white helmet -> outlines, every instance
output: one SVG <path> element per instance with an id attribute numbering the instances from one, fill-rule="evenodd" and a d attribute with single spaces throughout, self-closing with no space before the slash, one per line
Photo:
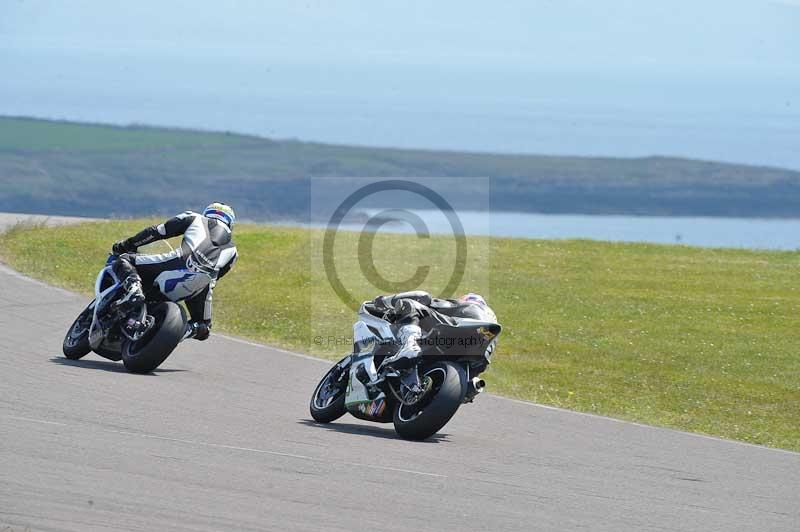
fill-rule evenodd
<path id="1" fill-rule="evenodd" d="M 468 293 L 458 298 L 458 302 L 464 304 L 470 303 L 479 305 L 483 307 L 488 307 L 488 305 L 484 298 L 480 295 L 475 293 Z"/>
<path id="2" fill-rule="evenodd" d="M 216 202 L 209 205 L 204 209 L 203 214 L 205 217 L 219 220 L 225 223 L 228 227 L 232 229 L 235 222 L 235 214 L 233 208 L 226 204 L 221 202 Z"/>
<path id="3" fill-rule="evenodd" d="M 466 307 L 467 309 L 471 308 L 475 310 L 465 311 L 465 317 L 472 317 L 472 318 L 485 320 L 497 323 L 497 318 L 493 310 L 488 305 L 485 299 L 481 295 L 474 293 L 468 293 L 458 298 L 458 302 L 462 305 L 475 305 L 480 309 L 478 310 L 473 307 Z"/>

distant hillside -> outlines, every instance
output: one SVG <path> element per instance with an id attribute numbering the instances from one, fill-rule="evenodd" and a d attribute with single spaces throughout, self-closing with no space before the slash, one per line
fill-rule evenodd
<path id="1" fill-rule="evenodd" d="M 165 214 L 190 206 L 200 206 L 212 198 L 224 198 L 235 206 L 242 217 L 256 219 L 308 217 L 309 211 L 309 178 L 337 176 L 406 176 L 443 178 L 461 193 L 460 207 L 483 208 L 486 203 L 456 178 L 476 176 L 491 178 L 490 202 L 493 209 L 551 213 L 583 213 L 768 217 L 800 217 L 800 171 L 660 157 L 634 159 L 508 155 L 344 146 L 294 141 L 279 141 L 237 134 L 135 126 L 123 127 L 20 118 L 0 117 L 0 210 L 91 216 Z"/>

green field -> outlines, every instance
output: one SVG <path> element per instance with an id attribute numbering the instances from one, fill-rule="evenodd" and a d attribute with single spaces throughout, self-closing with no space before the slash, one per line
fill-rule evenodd
<path id="1" fill-rule="evenodd" d="M 5 150 L 13 150 L 35 152 L 55 150 L 104 151 L 158 149 L 172 149 L 190 146 L 214 146 L 239 144 L 247 136 L 176 129 L 152 128 L 142 126 L 126 127 L 105 127 L 97 125 L 67 122 L 52 122 L 19 118 L 1 118 L 0 123 L 0 146 Z"/>
<path id="2" fill-rule="evenodd" d="M 467 270 L 461 289 L 485 292 L 504 327 L 496 357 L 486 376 L 490 391 L 557 406 L 800 451 L 800 253 L 702 249 L 689 247 L 568 241 L 548 241 L 470 238 Z M 341 357 L 347 346 L 315 343 L 314 336 L 348 336 L 355 315 L 334 296 L 318 264 L 321 232 L 289 228 L 243 225 L 235 233 L 242 260 L 216 290 L 214 329 L 329 358 Z M 144 220 L 52 228 L 18 227 L 0 237 L 0 257 L 10 265 L 37 278 L 87 294 L 112 242 L 141 228 Z M 407 279 L 417 266 L 410 257 L 438 253 L 425 287 L 443 286 L 452 256 L 451 243 L 440 237 L 424 241 L 408 236 L 379 234 L 374 242 L 377 268 L 387 279 Z M 357 234 L 347 233 L 337 237 L 336 267 L 357 298 L 372 298 L 376 291 L 362 280 L 357 265 Z"/>
<path id="3" fill-rule="evenodd" d="M 0 117 L 0 211 L 39 213 L 115 218 L 179 212 L 191 205 L 197 210 L 215 198 L 236 206 L 240 219 L 270 221 L 283 218 L 306 219 L 313 213 L 308 204 L 311 186 L 318 198 L 338 191 L 340 185 L 325 178 L 355 178 L 414 177 L 448 191 L 447 199 L 461 208 L 546 213 L 610 213 L 617 214 L 800 217 L 800 171 L 666 157 L 620 158 L 478 153 L 338 145 L 264 138 L 230 133 L 136 126 L 115 126 L 22 118 Z M 476 190 L 465 177 L 484 179 L 489 186 Z M 416 199 L 393 207 L 421 207 Z M 207 197 L 224 191 L 225 198 Z"/>

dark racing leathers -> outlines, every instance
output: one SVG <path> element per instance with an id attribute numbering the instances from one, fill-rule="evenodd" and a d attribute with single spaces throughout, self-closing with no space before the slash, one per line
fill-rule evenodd
<path id="1" fill-rule="evenodd" d="M 385 312 L 386 319 L 395 325 L 399 348 L 395 354 L 386 358 L 381 364 L 400 369 L 409 365 L 420 355 L 421 351 L 418 341 L 422 336 L 422 329 L 428 329 L 436 323 L 453 323 L 453 316 L 463 315 L 467 317 L 469 313 L 469 305 L 463 305 L 454 300 L 448 300 L 432 298 L 429 293 L 422 291 L 415 291 L 386 296 L 380 296 L 373 301 L 374 307 Z"/>
<path id="2" fill-rule="evenodd" d="M 398 326 L 416 325 L 426 329 L 437 323 L 453 323 L 453 317 L 479 317 L 471 315 L 472 303 L 462 304 L 456 300 L 432 298 L 429 293 L 422 291 L 412 291 L 377 297 L 373 302 L 374 307 L 387 313 L 387 319 Z"/>
<path id="3" fill-rule="evenodd" d="M 237 261 L 237 251 L 227 225 L 215 219 L 210 219 L 196 213 L 187 211 L 159 225 L 149 227 L 114 246 L 114 252 L 123 252 L 114 263 L 114 271 L 123 282 L 138 275 L 145 292 L 160 289 L 165 295 L 180 296 L 184 300 L 193 322 L 198 322 L 194 338 L 207 339 L 212 316 L 212 293 L 217 280 L 223 277 Z M 157 254 L 135 254 L 139 247 L 160 240 L 181 235 L 183 239 L 179 247 L 169 253 Z M 198 272 L 206 275 L 191 275 Z M 191 279 L 183 284 L 184 279 Z"/>

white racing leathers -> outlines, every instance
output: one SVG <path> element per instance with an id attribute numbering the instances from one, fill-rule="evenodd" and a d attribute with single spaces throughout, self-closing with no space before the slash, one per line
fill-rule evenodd
<path id="1" fill-rule="evenodd" d="M 182 235 L 183 239 L 179 247 L 168 253 L 156 254 L 140 254 L 126 253 L 120 256 L 114 266 L 116 273 L 123 279 L 136 272 L 141 278 L 145 293 L 156 288 L 171 301 L 185 301 L 192 320 L 210 322 L 212 315 L 212 293 L 217 280 L 224 276 L 237 260 L 237 251 L 232 239 L 231 231 L 226 224 L 215 219 L 209 219 L 197 213 L 187 211 L 158 225 L 149 227 L 123 242 L 126 250 L 135 251 L 138 247 L 155 241 Z"/>

